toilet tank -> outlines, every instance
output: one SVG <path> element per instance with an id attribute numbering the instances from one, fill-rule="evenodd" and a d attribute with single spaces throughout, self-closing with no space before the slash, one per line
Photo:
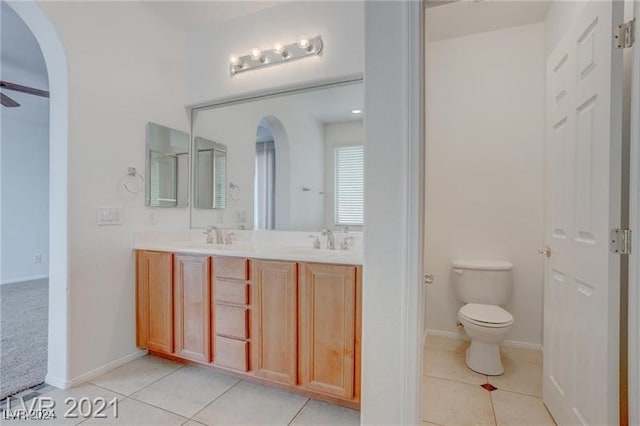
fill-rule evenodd
<path id="1" fill-rule="evenodd" d="M 511 294 L 512 282 L 512 274 L 513 264 L 507 261 L 499 260 L 454 260 L 452 263 L 453 282 L 457 297 L 462 303 L 473 303 L 503 305 L 508 302 Z"/>

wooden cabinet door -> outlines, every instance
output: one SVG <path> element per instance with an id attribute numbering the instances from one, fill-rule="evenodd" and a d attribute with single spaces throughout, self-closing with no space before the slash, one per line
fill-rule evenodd
<path id="1" fill-rule="evenodd" d="M 353 398 L 356 362 L 356 267 L 335 265 L 309 263 L 300 265 L 299 305 L 300 367 L 300 383 L 305 388 L 331 395 L 346 398 Z"/>
<path id="2" fill-rule="evenodd" d="M 254 331 L 252 337 L 252 353 L 251 366 L 256 375 L 278 382 L 295 385 L 297 380 L 297 264 L 293 262 L 282 262 L 257 260 L 252 262 L 253 266 L 253 319 Z"/>
<path id="3" fill-rule="evenodd" d="M 211 266 L 210 257 L 181 255 L 175 255 L 174 266 L 174 311 L 175 319 L 174 324 L 175 355 L 191 360 L 207 363 L 211 362 Z"/>
<path id="4" fill-rule="evenodd" d="M 137 281 L 136 285 L 137 301 L 137 346 L 164 353 L 172 353 L 173 347 L 172 270 L 172 253 L 144 251 L 137 251 Z"/>

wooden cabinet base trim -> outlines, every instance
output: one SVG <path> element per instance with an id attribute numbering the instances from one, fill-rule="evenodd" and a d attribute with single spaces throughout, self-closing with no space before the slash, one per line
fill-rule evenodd
<path id="1" fill-rule="evenodd" d="M 184 364 L 205 366 L 229 376 L 243 380 L 294 393 L 319 400 L 359 411 L 360 409 L 360 401 L 356 400 L 347 400 L 333 397 L 302 388 L 274 382 L 273 381 L 256 376 L 250 372 L 245 373 L 218 365 L 213 364 L 209 364 L 183 359 L 176 356 L 150 350 L 148 354 Z"/>

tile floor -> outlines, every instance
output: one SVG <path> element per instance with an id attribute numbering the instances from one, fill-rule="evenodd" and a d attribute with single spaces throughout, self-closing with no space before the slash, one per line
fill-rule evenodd
<path id="1" fill-rule="evenodd" d="M 235 424 L 274 425 L 357 425 L 361 422 L 359 412 L 234 378 L 206 368 L 181 364 L 151 356 L 146 356 L 124 365 L 83 385 L 65 391 L 44 385 L 38 389 L 25 391 L 24 400 L 40 395 L 52 397 L 56 400 L 56 420 L 43 422 L 48 425 L 105 423 L 128 425 L 231 425 Z M 429 336 L 426 343 L 423 385 L 423 425 L 555 425 L 541 400 L 542 361 L 540 352 L 509 348 L 501 348 L 505 372 L 503 376 L 489 377 L 475 373 L 466 367 L 464 357 L 468 342 L 433 336 Z M 118 416 L 114 417 L 112 408 L 106 409 L 107 419 L 83 418 L 64 418 L 65 399 L 70 397 L 94 399 L 100 397 L 107 401 L 118 400 Z M 498 389 L 490 392 L 479 386 L 489 382 Z M 10 425 L 34 424 L 34 421 L 9 421 Z"/>
<path id="2" fill-rule="evenodd" d="M 428 335 L 425 349 L 423 387 L 423 425 L 556 425 L 542 402 L 542 360 L 540 352 L 506 347 L 501 349 L 505 373 L 500 376 L 487 376 L 476 373 L 467 368 L 465 364 L 465 352 L 469 342 Z M 479 386 L 488 382 L 498 389 L 490 392 Z"/>
<path id="3" fill-rule="evenodd" d="M 146 356 L 126 364 L 87 383 L 68 390 L 53 389 L 42 395 L 55 398 L 57 420 L 40 422 L 48 426 L 62 424 L 68 425 L 81 424 L 86 425 L 99 423 L 131 425 L 265 425 L 360 425 L 360 416 L 358 411 L 325 403 L 299 395 L 278 390 L 234 378 L 207 368 L 181 364 L 151 356 Z M 100 397 L 108 402 L 117 397 L 118 415 L 114 416 L 112 407 L 106 408 L 107 419 L 85 418 L 65 419 L 63 415 L 68 406 L 64 400 L 69 397 L 94 399 Z M 19 421 L 6 421 L 7 425 L 35 424 L 33 420 Z"/>

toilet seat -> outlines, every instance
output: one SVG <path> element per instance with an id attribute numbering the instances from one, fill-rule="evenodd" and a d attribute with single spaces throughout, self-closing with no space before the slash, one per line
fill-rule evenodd
<path id="1" fill-rule="evenodd" d="M 489 328 L 501 328 L 511 326 L 514 322 L 514 318 L 510 313 L 499 306 L 495 305 L 468 303 L 459 310 L 459 315 L 467 321 L 476 325 Z"/>

